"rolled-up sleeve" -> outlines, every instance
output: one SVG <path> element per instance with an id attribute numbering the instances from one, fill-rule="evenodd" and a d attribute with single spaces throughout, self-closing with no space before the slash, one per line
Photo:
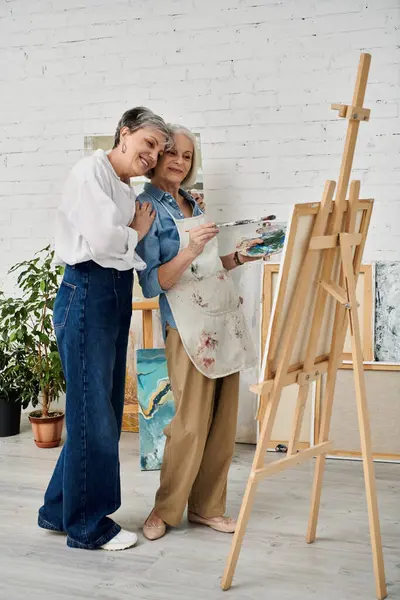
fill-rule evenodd
<path id="1" fill-rule="evenodd" d="M 85 180 L 79 181 L 72 173 L 65 186 L 61 208 L 69 221 L 86 241 L 94 259 L 114 258 L 124 261 L 129 267 L 144 268 L 145 266 L 139 259 L 136 253 L 138 238 L 137 232 L 131 228 L 121 224 L 123 220 L 121 213 L 116 205 L 103 189 L 95 175 L 88 175 Z"/>
<path id="2" fill-rule="evenodd" d="M 146 298 L 153 298 L 160 295 L 164 291 L 159 284 L 158 273 L 159 266 L 162 264 L 161 261 L 160 242 L 158 234 L 157 218 L 153 223 L 148 233 L 138 244 L 136 248 L 138 254 L 146 264 L 146 268 L 139 273 L 139 280 L 143 293 Z"/>

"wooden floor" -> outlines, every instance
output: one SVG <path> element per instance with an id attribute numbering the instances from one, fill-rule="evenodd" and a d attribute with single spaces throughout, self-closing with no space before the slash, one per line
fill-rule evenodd
<path id="1" fill-rule="evenodd" d="M 139 532 L 139 543 L 136 548 L 118 553 L 67 549 L 64 536 L 40 530 L 36 527 L 36 513 L 60 449 L 38 450 L 32 441 L 29 424 L 24 420 L 20 436 L 0 439 L 0 600 L 121 600 L 212 600 L 216 599 L 251 600 L 346 600 L 375 598 L 361 463 L 330 460 L 327 468 L 317 542 L 309 547 L 305 542 L 312 471 L 311 464 L 284 473 L 261 484 L 231 591 L 221 592 L 219 586 L 232 537 L 200 527 L 188 526 L 186 522 L 157 542 L 146 542 L 140 532 L 141 523 L 150 511 L 159 473 L 141 473 L 138 466 L 138 440 L 136 434 L 123 434 L 122 449 L 123 507 L 115 517 L 123 527 Z M 389 598 L 400 599 L 400 465 L 376 464 L 376 471 Z M 239 445 L 231 471 L 227 513 L 233 515 L 238 511 L 254 450 L 253 446 Z M 275 455 L 268 454 L 268 460 L 275 460 Z"/>

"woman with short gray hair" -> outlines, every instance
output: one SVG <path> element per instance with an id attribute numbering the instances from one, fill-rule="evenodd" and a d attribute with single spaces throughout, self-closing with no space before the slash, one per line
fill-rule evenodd
<path id="1" fill-rule="evenodd" d="M 137 107 L 125 112 L 118 124 L 113 149 L 107 153 L 100 150 L 78 162 L 72 169 L 65 185 L 58 215 L 55 243 L 56 262 L 65 266 L 65 272 L 54 304 L 53 319 L 66 382 L 66 418 L 67 438 L 45 495 L 44 504 L 39 511 L 38 523 L 40 528 L 67 533 L 67 546 L 86 549 L 122 550 L 135 544 L 138 536 L 124 530 L 108 516 L 120 507 L 119 441 L 123 411 L 127 346 L 132 307 L 133 270 L 141 271 L 147 266 L 136 253 L 136 245 L 147 233 L 156 217 L 149 202 L 140 206 L 130 185 L 130 178 L 143 175 L 155 166 L 169 139 L 170 133 L 162 118 L 145 108 Z"/>

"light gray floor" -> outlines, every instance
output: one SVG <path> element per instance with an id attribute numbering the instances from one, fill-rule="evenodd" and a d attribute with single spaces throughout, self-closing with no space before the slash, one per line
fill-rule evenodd
<path id="1" fill-rule="evenodd" d="M 141 473 L 138 466 L 138 440 L 136 434 L 123 434 L 121 445 L 123 492 L 123 506 L 116 516 L 122 527 L 140 532 L 139 545 L 134 549 L 120 553 L 74 550 L 66 547 L 64 536 L 39 530 L 36 526 L 36 513 L 60 449 L 40 450 L 32 443 L 29 423 L 23 421 L 21 436 L 0 439 L 0 600 L 81 600 L 85 599 L 114 600 L 212 600 L 216 599 L 253 600 L 317 600 L 373 599 L 375 595 L 361 464 L 356 462 L 329 461 L 326 474 L 317 543 L 309 546 L 304 542 L 313 466 L 309 464 L 271 478 L 260 485 L 254 509 L 231 591 L 221 592 L 219 586 L 232 537 L 200 527 L 188 526 L 186 522 L 158 542 L 147 542 L 141 534 L 140 526 L 151 509 L 159 473 Z M 400 465 L 376 464 L 376 471 L 389 598 L 400 598 Z M 231 471 L 227 513 L 236 514 L 239 508 L 254 450 L 253 446 L 239 445 Z M 275 455 L 268 454 L 268 460 L 275 460 Z"/>

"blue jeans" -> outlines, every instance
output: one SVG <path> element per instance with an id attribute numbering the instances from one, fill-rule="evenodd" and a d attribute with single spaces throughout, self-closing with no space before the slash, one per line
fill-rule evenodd
<path id="1" fill-rule="evenodd" d="M 43 528 L 67 532 L 67 546 L 89 549 L 96 549 L 110 540 L 120 531 L 120 526 L 107 516 L 115 512 L 121 505 L 120 483 L 119 444 L 123 412 L 127 348 L 132 307 L 133 270 L 119 272 L 110 268 L 103 268 L 91 261 L 65 268 L 65 274 L 55 301 L 53 318 L 57 341 L 66 380 L 66 421 L 67 437 L 45 495 L 44 504 L 39 511 L 38 525 Z"/>

